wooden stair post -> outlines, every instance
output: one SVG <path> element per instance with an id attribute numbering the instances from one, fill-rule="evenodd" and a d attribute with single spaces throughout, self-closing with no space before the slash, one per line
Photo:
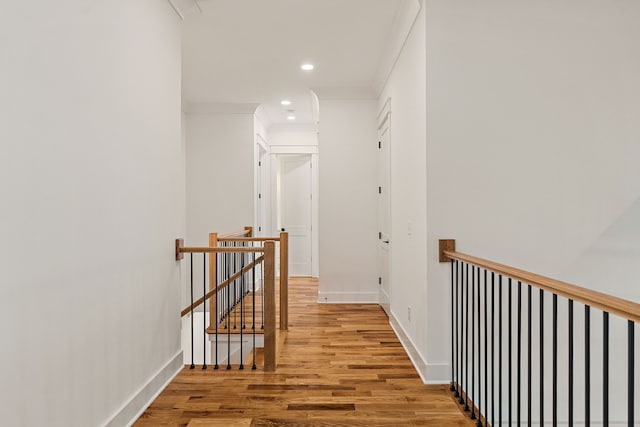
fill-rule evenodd
<path id="1" fill-rule="evenodd" d="M 280 289 L 280 330 L 288 330 L 288 232 L 281 232 L 280 235 Z"/>
<path id="2" fill-rule="evenodd" d="M 217 253 L 209 253 L 209 290 L 211 291 L 217 287 L 217 263 L 216 261 Z M 212 297 L 210 301 L 210 316 L 209 329 L 216 327 L 214 322 L 218 323 L 217 314 L 217 309 L 216 305 L 217 301 L 217 297 Z M 218 246 L 218 233 L 209 233 L 209 246 L 214 248 Z M 203 303 L 206 304 L 206 301 Z"/>
<path id="3" fill-rule="evenodd" d="M 275 242 L 267 240 L 264 244 L 264 314 L 265 318 L 264 341 L 264 369 L 268 372 L 273 372 L 276 368 L 276 321 L 275 288 L 274 284 L 275 280 Z"/>

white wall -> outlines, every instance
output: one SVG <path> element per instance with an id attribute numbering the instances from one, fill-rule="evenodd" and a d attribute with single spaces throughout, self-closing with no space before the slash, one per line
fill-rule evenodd
<path id="1" fill-rule="evenodd" d="M 423 376 L 425 371 L 427 302 L 426 297 L 426 212 L 427 202 L 426 179 L 426 130 L 425 27 L 424 10 L 421 10 L 405 42 L 400 54 L 379 98 L 378 107 L 380 111 L 390 98 L 391 196 L 391 240 L 392 244 L 391 261 L 391 321 L 396 329 L 401 328 L 408 339 L 404 339 L 405 346 L 412 347 L 419 353 L 418 357 L 413 360 Z M 408 307 L 411 307 L 411 321 L 408 316 Z"/>
<path id="2" fill-rule="evenodd" d="M 319 169 L 319 278 L 319 302 L 377 302 L 377 271 L 371 267 L 377 258 L 377 217 L 376 152 L 377 148 L 376 129 L 376 102 L 372 100 L 333 100 L 320 97 L 321 119 L 319 133 L 319 144 L 321 152 L 321 163 Z"/>
<path id="3" fill-rule="evenodd" d="M 636 167 L 640 156 L 640 57 L 635 54 L 640 36 L 640 4 L 632 0 L 602 2 L 594 0 L 489 2 L 426 0 L 427 56 L 427 182 L 428 304 L 426 357 L 430 363 L 448 363 L 448 328 L 442 328 L 442 320 L 448 318 L 448 266 L 437 263 L 437 239 L 456 238 L 458 250 L 639 301 L 640 297 L 638 258 L 640 251 L 640 168 Z M 430 379 L 447 381 L 446 376 L 435 375 Z"/>
<path id="4" fill-rule="evenodd" d="M 174 239 L 184 233 L 184 187 L 180 129 L 180 22 L 168 2 L 152 0 L 83 2 L 37 0 L 4 4 L 0 20 L 0 142 L 1 248 L 0 323 L 3 349 L 0 353 L 0 408 L 5 426 L 96 426 L 112 421 L 117 425 L 125 424 L 181 365 L 179 309 L 179 269 L 174 256 Z"/>
<path id="5" fill-rule="evenodd" d="M 240 230 L 254 222 L 254 145 L 255 141 L 253 112 L 241 113 L 221 113 L 189 112 L 187 116 L 187 241 L 189 245 L 208 245 L 208 233 L 213 232 L 225 233 Z"/>

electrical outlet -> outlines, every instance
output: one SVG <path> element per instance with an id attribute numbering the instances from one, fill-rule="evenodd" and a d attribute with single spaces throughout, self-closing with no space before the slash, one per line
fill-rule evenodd
<path id="1" fill-rule="evenodd" d="M 407 311 L 408 319 L 409 323 L 411 320 L 411 307 L 409 307 L 411 306 L 407 307 Z"/>

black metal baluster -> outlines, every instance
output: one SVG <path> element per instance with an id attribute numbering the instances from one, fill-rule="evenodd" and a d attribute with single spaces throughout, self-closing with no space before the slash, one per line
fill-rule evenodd
<path id="1" fill-rule="evenodd" d="M 590 425 L 590 365 L 590 307 L 587 305 L 585 305 L 585 427 L 589 427 Z"/>
<path id="2" fill-rule="evenodd" d="M 628 427 L 634 427 L 634 384 L 635 380 L 634 357 L 634 343 L 635 339 L 634 335 L 635 329 L 635 323 L 629 319 L 628 324 Z"/>
<path id="3" fill-rule="evenodd" d="M 510 427 L 512 424 L 512 280 L 510 277 L 508 280 L 508 423 Z"/>
<path id="4" fill-rule="evenodd" d="M 503 370 L 502 359 L 503 352 L 502 345 L 502 323 L 503 325 L 502 312 L 503 299 L 502 296 L 502 275 L 499 275 L 499 281 L 498 285 L 499 293 L 498 299 L 499 315 L 499 342 L 498 355 L 499 353 L 498 372 L 499 377 L 498 380 L 498 414 L 499 426 L 502 426 L 502 413 L 503 415 L 502 406 L 502 374 Z"/>
<path id="5" fill-rule="evenodd" d="M 231 354 L 230 348 L 231 341 L 230 312 L 228 311 L 232 309 L 231 300 L 231 293 L 230 289 L 231 285 L 230 281 L 231 275 L 230 269 L 231 269 L 231 259 L 232 253 L 228 251 L 226 255 L 230 257 L 227 263 L 227 278 L 226 276 L 227 284 L 227 317 L 228 315 L 227 324 L 227 365 L 226 369 L 229 370 L 231 369 L 231 362 L 230 364 Z"/>
<path id="6" fill-rule="evenodd" d="M 558 420 L 557 411 L 558 404 L 557 400 L 558 396 L 558 335 L 557 331 L 558 325 L 558 318 L 557 295 L 553 293 L 553 346 L 552 389 L 552 423 L 553 427 L 557 427 Z"/>
<path id="7" fill-rule="evenodd" d="M 540 367 L 540 392 L 539 390 L 540 398 L 540 425 L 543 426 L 544 424 L 544 292 L 541 288 L 539 292 L 540 297 L 539 300 L 540 331 L 539 330 L 540 342 L 539 351 L 540 355 L 540 359 L 539 363 Z"/>
<path id="8" fill-rule="evenodd" d="M 472 326 L 471 331 L 471 338 L 472 342 L 471 347 L 472 374 L 471 379 L 471 398 L 472 402 L 471 409 L 471 413 L 470 417 L 472 420 L 476 418 L 475 413 L 475 407 L 477 403 L 475 396 L 475 291 L 476 271 L 476 267 L 472 265 L 472 276 L 471 299 L 472 312 L 471 315 Z"/>
<path id="9" fill-rule="evenodd" d="M 603 314 L 603 427 L 609 427 L 609 313 L 605 311 Z"/>
<path id="10" fill-rule="evenodd" d="M 574 312 L 574 301 L 569 298 L 568 305 L 568 333 L 569 335 L 568 352 L 568 413 L 569 427 L 573 427 L 574 419 L 574 389 L 573 391 L 574 380 L 574 320 L 573 316 Z"/>
<path id="11" fill-rule="evenodd" d="M 215 308 L 216 317 L 214 321 L 215 323 L 215 363 L 214 368 L 215 370 L 219 369 L 218 358 L 218 334 L 219 312 L 219 303 L 218 299 L 219 297 L 218 284 L 222 281 L 218 281 L 219 276 L 221 272 L 218 270 L 220 266 L 218 260 L 221 254 L 217 253 L 215 255 L 216 270 L 215 297 Z"/>
<path id="12" fill-rule="evenodd" d="M 518 280 L 518 299 L 517 314 L 518 318 L 517 323 L 518 323 L 517 330 L 517 404 L 516 412 L 517 424 L 519 427 L 521 424 L 521 361 L 522 354 L 521 356 L 522 326 L 522 283 Z"/>
<path id="13" fill-rule="evenodd" d="M 528 343 L 528 355 L 527 359 L 528 369 L 527 367 L 528 372 L 527 411 L 527 426 L 531 427 L 532 423 L 532 351 L 533 353 L 532 344 L 532 286 L 528 284 L 527 295 L 527 304 L 528 308 L 527 312 L 528 320 L 528 335 L 527 339 Z"/>
<path id="14" fill-rule="evenodd" d="M 256 283 L 256 276 L 255 272 L 257 267 L 255 263 L 256 261 L 256 254 L 257 253 L 253 252 L 253 257 L 252 280 L 252 329 L 253 351 L 253 355 L 252 370 L 257 370 L 256 361 L 256 329 L 255 325 L 256 325 L 255 319 L 256 315 L 255 307 L 256 303 L 255 295 L 256 289 L 255 285 Z"/>
<path id="15" fill-rule="evenodd" d="M 482 401 L 482 356 L 481 333 L 481 308 L 480 267 L 477 267 L 477 317 L 478 325 L 477 323 L 478 352 L 478 387 L 477 391 L 478 395 L 477 406 L 477 416 L 478 420 L 476 424 L 478 427 L 482 427 L 481 407 Z"/>
<path id="16" fill-rule="evenodd" d="M 488 383 L 488 319 L 487 314 L 488 310 L 487 291 L 487 271 L 485 268 L 484 273 L 484 345 L 485 359 L 484 357 L 485 365 L 484 367 L 485 371 L 485 381 L 484 383 L 485 387 L 484 391 L 485 401 L 485 410 L 484 414 L 485 420 L 485 424 L 488 424 Z"/>
<path id="17" fill-rule="evenodd" d="M 454 384 L 455 382 L 455 350 L 454 341 L 455 337 L 454 328 L 454 282 L 454 272 L 455 262 L 452 258 L 451 263 L 451 378 L 450 391 L 454 392 L 455 388 Z"/>
<path id="18" fill-rule="evenodd" d="M 459 345 L 460 345 L 459 316 L 460 311 L 459 304 L 459 288 L 461 283 L 460 276 L 461 266 L 460 268 L 460 264 L 457 260 L 455 261 L 456 267 L 456 277 L 455 300 L 455 347 L 456 345 L 455 352 L 456 381 L 456 385 L 454 393 L 454 397 L 460 397 L 460 360 Z"/>
<path id="19" fill-rule="evenodd" d="M 491 296 L 491 328 L 492 332 L 491 347 L 491 387 L 492 391 L 491 393 L 492 397 L 491 402 L 491 425 L 495 425 L 495 274 L 493 271 L 491 274 L 491 283 L 492 287 Z"/>
<path id="20" fill-rule="evenodd" d="M 465 277 L 466 281 L 465 282 L 466 293 L 465 306 L 465 366 L 465 397 L 464 401 L 465 404 L 464 411 L 469 411 L 470 409 L 468 404 L 469 392 L 469 380 L 468 353 L 468 347 L 469 342 L 468 338 L 469 328 L 469 312 L 468 308 L 469 294 L 468 284 L 469 278 L 469 266 L 467 263 L 465 267 L 466 272 Z"/>
<path id="21" fill-rule="evenodd" d="M 194 310 L 193 304 L 194 306 L 193 295 L 193 253 L 190 253 L 190 287 L 191 303 L 190 307 L 191 327 L 191 362 L 190 369 L 195 369 L 194 358 Z"/>
<path id="22" fill-rule="evenodd" d="M 205 370 L 207 369 L 206 358 L 206 339 L 207 335 L 206 314 L 206 305 L 207 297 L 206 299 L 207 290 L 206 286 L 207 282 L 206 267 L 206 258 L 207 254 L 203 252 L 203 296 L 204 300 L 203 301 L 203 364 L 202 369 Z"/>
<path id="23" fill-rule="evenodd" d="M 244 322 L 245 310 L 244 312 L 245 278 L 244 267 L 245 261 L 245 257 L 244 253 L 241 253 L 240 278 L 241 291 L 240 316 L 240 355 L 239 370 L 244 370 L 243 336 Z M 241 246 L 246 246 L 246 243 Z"/>

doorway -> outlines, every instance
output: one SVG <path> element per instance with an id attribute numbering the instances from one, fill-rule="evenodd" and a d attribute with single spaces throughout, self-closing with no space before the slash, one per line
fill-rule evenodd
<path id="1" fill-rule="evenodd" d="M 283 154 L 277 156 L 277 224 L 279 230 L 287 231 L 289 235 L 289 275 L 294 276 L 312 276 L 312 159 L 310 154 Z"/>
<path id="2" fill-rule="evenodd" d="M 378 212 L 378 227 L 379 233 L 378 237 L 379 299 L 379 303 L 386 313 L 390 316 L 391 288 L 391 276 L 390 272 L 391 254 L 391 196 L 390 173 L 390 121 L 389 102 L 387 101 L 378 122 Z"/>

